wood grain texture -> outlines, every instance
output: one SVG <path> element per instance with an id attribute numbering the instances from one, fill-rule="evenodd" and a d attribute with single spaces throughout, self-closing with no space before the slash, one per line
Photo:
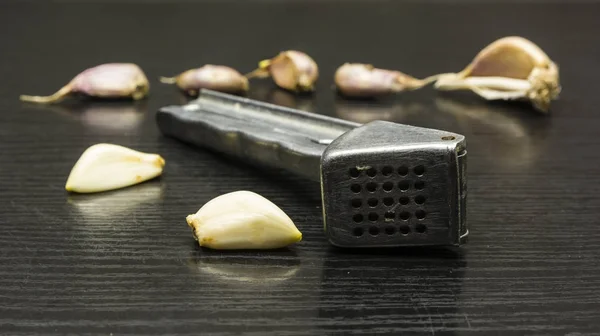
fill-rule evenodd
<path id="1" fill-rule="evenodd" d="M 238 335 L 311 335 L 416 334 L 579 335 L 600 333 L 600 148 L 597 80 L 600 76 L 599 5 L 434 4 L 371 2 L 240 3 L 168 4 L 0 4 L 1 59 L 0 114 L 0 335 Z M 153 116 L 159 107 L 185 101 L 173 87 L 161 85 L 156 78 L 208 63 L 229 65 L 243 72 L 252 70 L 257 61 L 291 48 L 305 51 L 319 62 L 321 73 L 316 96 L 300 97 L 275 89 L 269 80 L 251 82 L 253 98 L 361 122 L 378 118 L 466 134 L 469 148 L 468 166 L 470 242 L 462 249 L 409 249 L 374 251 L 350 251 L 331 248 L 323 237 L 318 187 L 283 172 L 257 168 L 165 138 L 157 130 Z M 562 95 L 549 116 L 538 115 L 526 104 L 487 103 L 468 93 L 437 94 L 430 89 L 376 102 L 343 101 L 331 91 L 334 68 L 347 61 L 365 62 L 419 76 L 462 69 L 480 49 L 498 37 L 518 34 L 537 42 L 561 67 Z M 304 234 L 304 241 L 288 249 L 265 252 L 216 252 L 197 248 L 184 219 L 208 200 L 220 194 L 241 189 L 256 191 L 284 208 Z M 163 155 L 168 163 L 163 178 L 134 187 L 98 195 L 68 195 L 63 188 L 70 169 L 85 148 L 99 142 L 109 142 Z M 151 99 L 140 103 L 85 101 L 69 101 L 51 108 L 19 103 L 18 94 L 50 94 L 86 67 L 113 61 L 137 62 L 151 79 Z"/>

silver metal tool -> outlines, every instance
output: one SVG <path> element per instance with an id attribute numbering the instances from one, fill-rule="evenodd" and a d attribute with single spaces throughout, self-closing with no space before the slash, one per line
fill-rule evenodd
<path id="1" fill-rule="evenodd" d="M 382 121 L 374 121 L 363 125 L 317 114 L 306 112 L 203 89 L 198 98 L 185 106 L 169 106 L 161 108 L 157 115 L 157 124 L 163 134 L 191 144 L 260 164 L 281 168 L 319 182 L 321 186 L 325 234 L 333 245 L 344 247 L 379 247 L 445 245 L 457 246 L 465 242 L 468 235 L 466 216 L 466 144 L 464 136 L 444 131 L 417 127 Z"/>

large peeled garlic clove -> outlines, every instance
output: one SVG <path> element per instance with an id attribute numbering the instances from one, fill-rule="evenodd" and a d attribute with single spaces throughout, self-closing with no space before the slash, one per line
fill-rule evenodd
<path id="1" fill-rule="evenodd" d="M 561 90 L 558 66 L 534 43 L 522 37 L 512 36 L 499 39 L 480 51 L 473 60 L 465 69 L 458 73 L 439 75 L 435 88 L 442 90 L 459 90 L 464 89 L 471 90 L 487 100 L 528 100 L 540 111 L 547 112 L 552 100 L 557 99 Z"/>
<path id="2" fill-rule="evenodd" d="M 196 214 L 186 216 L 187 223 L 193 230 L 193 234 L 199 245 L 214 249 L 268 249 L 281 248 L 302 240 L 302 235 L 288 216 L 277 206 L 265 198 L 255 193 L 248 191 L 237 191 L 216 197 L 200 208 Z"/>
<path id="3" fill-rule="evenodd" d="M 319 75 L 318 67 L 315 61 L 309 56 L 302 52 L 293 50 L 289 50 L 280 53 L 272 59 L 263 60 L 259 64 L 259 68 L 246 75 L 247 79 L 255 77 L 262 78 L 272 77 L 276 84 L 280 87 L 291 91 L 300 92 L 308 92 L 314 90 L 314 85 Z"/>
<path id="4" fill-rule="evenodd" d="M 111 190 L 126 187 L 146 181 L 161 175 L 166 161 L 159 154 L 154 154 L 144 153 L 120 146 L 111 144 L 97 144 L 88 148 L 81 156 L 72 169 L 65 186 L 67 191 L 82 193 L 90 193 Z"/>

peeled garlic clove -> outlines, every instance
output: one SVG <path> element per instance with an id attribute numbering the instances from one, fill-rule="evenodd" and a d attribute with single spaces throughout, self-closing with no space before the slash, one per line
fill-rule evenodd
<path id="1" fill-rule="evenodd" d="M 270 249 L 281 248 L 302 240 L 302 235 L 288 216 L 277 206 L 265 198 L 255 193 L 248 191 L 237 191 L 216 197 L 200 208 L 197 213 L 187 216 L 186 221 L 193 231 L 194 238 L 198 241 L 199 245 L 214 249 Z"/>
<path id="2" fill-rule="evenodd" d="M 66 183 L 65 189 L 68 191 L 82 193 L 90 193 L 111 190 L 126 187 L 146 181 L 161 175 L 166 161 L 159 155 L 139 152 L 122 146 L 101 143 L 91 146 L 85 151 L 73 167 Z"/>
<path id="3" fill-rule="evenodd" d="M 49 96 L 39 96 L 21 95 L 20 98 L 23 101 L 38 103 L 53 103 L 61 100 L 72 93 L 81 93 L 92 97 L 109 98 L 125 98 L 130 97 L 136 100 L 144 98 L 149 93 L 149 83 L 144 73 L 136 64 L 128 63 L 108 63 L 87 69 L 79 74 L 57 92 Z"/>
<path id="4" fill-rule="evenodd" d="M 259 63 L 259 68 L 246 75 L 247 78 L 259 77 L 260 78 L 272 77 L 276 84 L 280 87 L 291 91 L 300 92 L 314 91 L 314 85 L 319 75 L 318 67 L 315 61 L 309 56 L 301 51 L 289 50 L 280 53 L 272 59 L 264 60 Z"/>
<path id="5" fill-rule="evenodd" d="M 373 97 L 386 95 L 408 90 L 414 90 L 422 87 L 428 83 L 427 81 L 418 79 L 398 71 L 375 68 L 374 65 L 357 63 L 346 63 L 338 68 L 334 77 L 336 86 L 339 92 L 346 96 L 355 97 Z"/>
<path id="6" fill-rule="evenodd" d="M 557 99 L 561 90 L 558 66 L 534 43 L 522 37 L 512 36 L 497 40 L 479 52 L 470 64 L 461 72 L 454 74 L 440 74 L 435 86 L 439 90 L 453 90 L 468 89 L 489 100 L 513 100 L 517 99 L 528 100 L 540 111 L 547 112 L 552 100 Z"/>
<path id="7" fill-rule="evenodd" d="M 207 64 L 199 68 L 188 70 L 174 77 L 160 77 L 161 82 L 169 84 L 176 84 L 182 90 L 191 95 L 196 95 L 200 89 L 207 89 L 229 93 L 235 93 L 246 92 L 249 86 L 247 78 L 236 70 L 227 66 Z"/>

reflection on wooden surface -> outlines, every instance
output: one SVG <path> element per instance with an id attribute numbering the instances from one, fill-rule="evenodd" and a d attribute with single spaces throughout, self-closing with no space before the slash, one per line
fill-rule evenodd
<path id="1" fill-rule="evenodd" d="M 215 251 L 202 248 L 199 248 L 199 253 L 193 253 L 188 262 L 189 268 L 200 275 L 206 275 L 210 277 L 215 281 L 229 285 L 246 286 L 250 285 L 262 288 L 266 288 L 280 284 L 285 285 L 285 283 L 295 277 L 301 267 L 301 262 L 295 252 L 287 249 L 283 249 L 267 251 Z M 267 253 L 271 256 L 276 256 L 276 258 L 265 259 L 256 257 L 256 254 L 262 254 Z"/>
<path id="2" fill-rule="evenodd" d="M 93 100 L 88 101 L 83 101 L 72 104 L 64 104 L 31 106 L 36 109 L 47 110 L 69 119 L 79 121 L 83 127 L 98 132 L 111 134 L 136 131 L 140 127 L 147 115 L 147 101 L 111 100 L 107 101 Z"/>
<path id="3" fill-rule="evenodd" d="M 105 218 L 110 217 L 114 218 L 134 212 L 137 208 L 154 204 L 159 203 L 163 197 L 164 183 L 159 179 L 149 181 L 136 185 L 121 189 L 91 194 L 69 194 L 67 201 L 70 205 L 74 206 L 79 213 L 86 219 L 94 220 L 100 218 Z"/>

